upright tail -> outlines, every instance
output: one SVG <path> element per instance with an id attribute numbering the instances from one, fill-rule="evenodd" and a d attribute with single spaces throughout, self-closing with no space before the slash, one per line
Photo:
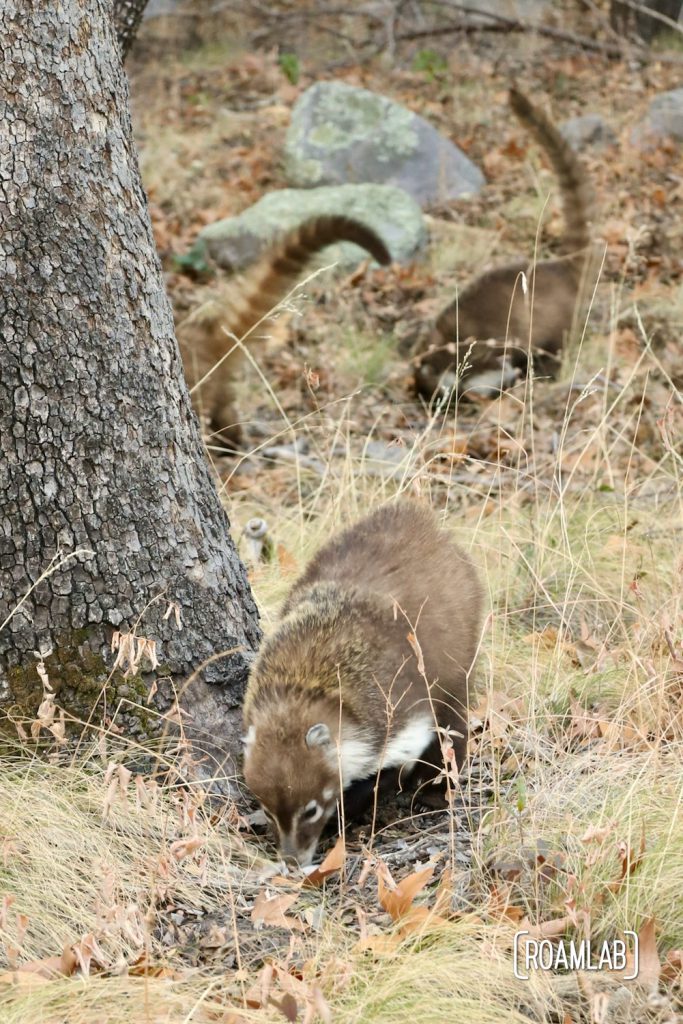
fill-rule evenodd
<path id="1" fill-rule="evenodd" d="M 561 190 L 565 228 L 562 243 L 563 250 L 569 254 L 585 249 L 591 241 L 589 224 L 594 204 L 594 193 L 584 166 L 568 142 L 544 112 L 536 106 L 515 85 L 509 90 L 509 102 L 513 111 L 522 124 L 528 129 L 546 153 L 557 176 Z"/>
<path id="2" fill-rule="evenodd" d="M 241 339 L 295 287 L 312 257 L 328 245 L 342 241 L 353 242 L 368 251 L 379 264 L 388 265 L 392 260 L 385 244 L 371 228 L 350 217 L 339 215 L 323 215 L 310 218 L 284 236 L 273 251 L 246 271 L 241 281 L 239 294 L 235 293 L 226 317 L 231 334 Z"/>

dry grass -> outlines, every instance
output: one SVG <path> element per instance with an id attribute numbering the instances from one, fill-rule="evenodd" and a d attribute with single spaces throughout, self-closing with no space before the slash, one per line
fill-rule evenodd
<path id="1" fill-rule="evenodd" d="M 268 630 L 292 574 L 332 530 L 402 490 L 441 508 L 444 524 L 471 550 L 484 572 L 491 610 L 481 652 L 473 750 L 490 769 L 491 790 L 479 825 L 473 818 L 473 861 L 465 880 L 457 863 L 449 865 L 462 884 L 459 916 L 400 940 L 379 907 L 371 920 L 372 952 L 359 951 L 356 909 L 375 899 L 354 882 L 298 898 L 304 932 L 273 941 L 248 922 L 252 904 L 267 883 L 274 894 L 289 891 L 267 881 L 268 868 L 237 828 L 232 810 L 216 821 L 201 796 L 173 786 L 149 799 L 105 768 L 131 760 L 125 746 L 69 765 L 9 759 L 0 775 L 3 892 L 11 897 L 1 934 L 10 965 L 59 955 L 62 948 L 93 934 L 98 945 L 91 978 L 0 982 L 2 1022 L 226 1021 L 251 989 L 252 1008 L 240 1010 L 239 1020 L 283 1019 L 274 1003 L 256 1008 L 264 983 L 277 1003 L 289 994 L 309 1019 L 398 1023 L 409 1020 L 538 1021 L 557 1019 L 560 981 L 544 975 L 518 983 L 511 970 L 511 935 L 518 920 L 557 921 L 573 906 L 579 923 L 589 917 L 592 937 L 610 937 L 655 918 L 661 960 L 683 940 L 683 862 L 681 673 L 672 662 L 671 644 L 681 644 L 681 571 L 670 541 L 680 529 L 679 465 L 676 451 L 639 449 L 615 413 L 557 424 L 565 439 L 554 455 L 526 449 L 499 467 L 502 486 L 466 455 L 442 462 L 443 439 L 453 433 L 453 421 L 429 421 L 388 467 L 367 458 L 369 440 L 355 433 L 353 398 L 284 427 L 284 443 L 304 436 L 318 468 L 285 459 L 283 472 L 296 483 L 292 501 L 280 503 L 277 456 L 257 487 L 233 493 L 229 506 L 236 525 L 258 513 L 267 518 L 281 558 L 252 570 L 252 582 Z M 218 961 L 190 968 L 182 940 L 169 944 L 163 932 L 175 906 L 185 914 L 218 915 L 224 932 Z M 606 458 L 598 472 L 612 481 L 610 491 L 596 486 L 595 466 L 573 471 L 572 486 L 557 486 L 565 451 L 589 450 L 594 443 Z M 528 405 L 500 403 L 498 430 L 511 407 L 520 420 L 517 436 L 538 444 L 539 436 L 525 432 Z M 538 867 L 537 850 L 558 867 L 548 880 Z M 271 949 L 276 967 L 264 978 L 261 962 Z M 635 461 L 651 468 L 628 482 Z M 125 972 L 144 956 L 140 977 Z M 190 854 L 177 844 L 197 840 Z"/>
<path id="2" fill-rule="evenodd" d="M 536 975 L 522 983 L 512 975 L 512 934 L 525 917 L 534 924 L 565 919 L 568 936 L 611 937 L 654 919 L 660 961 L 683 944 L 683 610 L 681 417 L 670 353 L 649 345 L 624 285 L 603 305 L 601 334 L 592 326 L 558 382 L 520 386 L 497 401 L 449 411 L 419 409 L 400 383 L 401 361 L 384 341 L 379 349 L 348 294 L 336 295 L 328 331 L 321 309 L 306 312 L 296 363 L 330 368 L 325 388 L 293 387 L 288 399 L 267 364 L 244 380 L 242 407 L 269 424 L 271 436 L 243 458 L 218 467 L 235 537 L 252 515 L 266 518 L 279 556 L 252 568 L 252 586 L 268 631 L 293 575 L 332 531 L 401 492 L 432 504 L 482 568 L 490 611 L 481 651 L 472 717 L 472 754 L 485 769 L 486 788 L 470 785 L 472 848 L 471 864 L 444 857 L 418 905 L 434 908 L 444 871 L 451 875 L 436 916 L 409 930 L 391 919 L 379 903 L 375 876 L 361 886 L 357 871 L 305 892 L 273 876 L 274 867 L 231 805 L 217 811 L 200 792 L 181 783 L 181 764 L 165 763 L 172 781 L 160 791 L 120 771 L 140 753 L 124 743 L 83 752 L 75 762 L 32 760 L 23 751 L 0 765 L 1 941 L 0 1018 L 3 1024 L 192 1024 L 283 1021 L 295 1000 L 299 1020 L 404 1024 L 408 1021 L 551 1022 L 676 1021 L 682 992 L 663 978 L 658 1002 L 633 985 L 628 1017 L 611 1016 L 585 978 Z M 145 121 L 143 166 L 154 200 L 177 217 L 203 203 L 224 213 L 225 139 L 248 129 L 247 115 L 223 114 L 192 129 L 172 123 L 155 132 L 152 112 Z M 496 230 L 445 225 L 433 255 L 432 271 L 450 273 L 467 241 L 467 267 L 472 270 L 498 248 Z M 288 913 L 291 929 L 260 927 L 251 912 L 263 892 L 297 898 Z M 73 945 L 91 969 L 66 977 L 13 970 L 60 954 Z M 654 312 L 670 326 L 680 321 L 680 297 L 659 294 Z M 615 341 L 626 318 L 634 327 L 635 350 Z M 506 213 L 535 221 L 543 199 Z M 379 391 L 358 384 L 370 356 Z M 210 100 L 199 92 L 189 100 L 209 118 Z M 416 865 L 408 860 L 394 875 L 401 878 Z"/>

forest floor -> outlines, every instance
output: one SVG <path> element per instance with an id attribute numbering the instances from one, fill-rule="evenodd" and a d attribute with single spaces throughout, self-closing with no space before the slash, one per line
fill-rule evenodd
<path id="1" fill-rule="evenodd" d="M 294 575 L 332 530 L 401 492 L 429 502 L 482 569 L 488 610 L 471 715 L 471 763 L 451 813 L 427 813 L 404 795 L 331 849 L 310 878 L 280 874 L 263 829 L 248 807 L 218 807 L 182 780 L 163 789 L 127 771 L 124 741 L 100 765 L 88 750 L 77 764 L 8 763 L 0 776 L 0 807 L 11 809 L 2 833 L 0 929 L 10 970 L 0 977 L 1 1024 L 290 1021 L 610 1024 L 683 1021 L 683 404 L 683 159 L 671 145 L 641 153 L 628 140 L 653 94 L 678 86 L 681 65 L 672 60 L 621 61 L 538 36 L 490 34 L 400 44 L 394 58 L 356 63 L 347 55 L 356 21 L 346 18 L 321 37 L 310 22 L 298 33 L 299 77 L 277 55 L 278 24 L 228 26 L 209 43 L 131 60 L 131 94 L 142 171 L 171 297 L 180 316 L 204 288 L 175 265 L 204 225 L 240 211 L 270 190 L 283 187 L 282 150 L 291 107 L 303 90 L 320 78 L 338 78 L 386 94 L 429 118 L 484 170 L 488 183 L 480 196 L 429 210 L 430 250 L 414 266 L 319 276 L 296 300 L 297 313 L 273 327 L 278 339 L 258 369 L 246 369 L 238 396 L 249 442 L 243 454 L 229 458 L 209 449 L 236 540 L 251 516 L 266 519 L 276 556 L 249 572 L 266 632 Z M 583 154 L 600 202 L 595 235 L 604 242 L 604 267 L 580 343 L 566 356 L 559 379 L 521 383 L 502 397 L 431 411 L 413 396 L 399 340 L 487 263 L 534 252 L 549 253 L 562 227 L 555 183 L 544 159 L 506 109 L 506 86 L 513 76 L 561 120 L 582 112 L 602 113 L 618 134 L 617 146 Z M 535 939 L 613 940 L 632 930 L 639 937 L 639 979 L 626 983 L 622 972 L 555 969 L 518 980 L 513 970 L 514 934 L 522 929 Z"/>

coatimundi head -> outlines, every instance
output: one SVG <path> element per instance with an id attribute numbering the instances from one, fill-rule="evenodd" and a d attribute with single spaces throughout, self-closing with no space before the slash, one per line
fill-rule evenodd
<path id="1" fill-rule="evenodd" d="M 322 831 L 336 810 L 341 791 L 341 782 L 334 725 L 300 716 L 287 720 L 283 717 L 269 722 L 259 716 L 259 720 L 248 725 L 245 741 L 244 773 L 246 784 L 259 801 L 274 831 L 280 853 L 285 861 L 305 866 L 311 863 Z"/>

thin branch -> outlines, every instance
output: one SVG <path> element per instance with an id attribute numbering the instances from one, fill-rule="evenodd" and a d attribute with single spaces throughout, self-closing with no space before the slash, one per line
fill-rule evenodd
<path id="1" fill-rule="evenodd" d="M 640 14 L 659 22 L 676 32 L 683 34 L 683 28 L 678 22 L 656 10 L 634 0 L 619 0 L 620 4 Z"/>
<path id="2" fill-rule="evenodd" d="M 534 32 L 542 36 L 569 43 L 586 50 L 603 53 L 607 56 L 620 59 L 626 55 L 623 47 L 578 35 L 574 33 L 535 23 L 526 22 L 516 19 L 495 15 L 495 20 L 490 24 L 469 21 L 435 26 L 429 28 L 396 34 L 396 41 L 406 41 L 438 35 L 463 33 L 470 34 L 481 32 L 498 32 L 503 33 Z M 443 1 L 439 0 L 439 6 L 456 7 Z"/>

